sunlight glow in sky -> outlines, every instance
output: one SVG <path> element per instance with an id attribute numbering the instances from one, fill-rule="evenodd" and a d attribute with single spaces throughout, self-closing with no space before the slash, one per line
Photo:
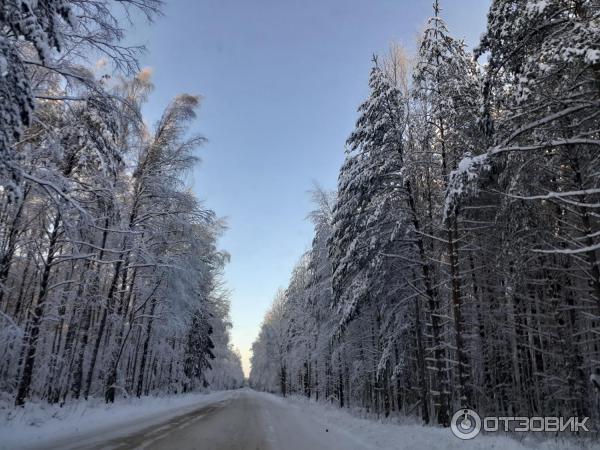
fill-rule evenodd
<path id="1" fill-rule="evenodd" d="M 219 215 L 227 218 L 229 229 L 221 241 L 221 247 L 232 255 L 225 273 L 225 281 L 231 292 L 232 343 L 240 349 L 246 374 L 249 370 L 250 349 L 277 288 L 286 285 L 294 264 L 309 246 L 312 238 L 312 228 L 306 217 L 312 207 L 307 193 L 316 181 L 329 190 L 336 187 L 338 170 L 344 157 L 344 143 L 353 127 L 358 106 L 368 93 L 367 82 L 373 53 L 385 53 L 391 41 L 398 41 L 413 51 L 416 36 L 431 13 L 432 0 L 170 0 L 165 2 L 165 15 L 150 26 L 138 25 L 131 34 L 128 41 L 147 45 L 148 51 L 141 64 L 153 68 L 156 88 L 146 109 L 147 117 L 154 122 L 170 99 L 180 93 L 202 94 L 204 99 L 195 129 L 210 140 L 200 152 L 203 164 L 190 176 L 190 182 L 198 196 Z M 485 24 L 489 0 L 444 0 L 441 6 L 452 35 L 465 39 L 471 48 L 476 44 Z"/>

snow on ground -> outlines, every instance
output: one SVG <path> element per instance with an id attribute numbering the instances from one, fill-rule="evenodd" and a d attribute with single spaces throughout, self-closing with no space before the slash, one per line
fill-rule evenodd
<path id="1" fill-rule="evenodd" d="M 161 423 L 171 418 L 191 411 L 201 406 L 225 400 L 231 396 L 231 391 L 182 394 L 172 396 L 119 399 L 109 406 L 99 399 L 73 403 L 64 406 L 29 403 L 23 408 L 15 409 L 7 403 L 0 404 L 0 450 L 24 449 L 39 446 L 45 442 L 68 438 L 76 439 L 94 434 L 98 436 L 123 435 L 155 423 Z"/>
<path id="2" fill-rule="evenodd" d="M 244 389 L 236 391 L 180 395 L 161 398 L 125 399 L 106 406 L 98 400 L 73 404 L 64 407 L 30 404 L 18 410 L 0 405 L 0 449 L 53 448 L 82 448 L 91 449 L 111 447 L 158 449 L 197 449 L 200 442 L 207 446 L 206 450 L 220 450 L 247 448 L 266 450 L 459 450 L 537 450 L 600 449 L 600 445 L 588 439 L 586 447 L 573 441 L 535 439 L 530 435 L 481 435 L 470 441 L 463 441 L 453 436 L 450 430 L 437 427 L 425 427 L 415 423 L 363 418 L 329 404 L 317 403 L 301 397 L 283 398 L 270 394 Z"/>
<path id="3" fill-rule="evenodd" d="M 305 417 L 331 430 L 341 431 L 350 436 L 361 441 L 366 448 L 392 450 L 450 450 L 454 449 L 485 450 L 564 450 L 577 449 L 600 450 L 600 444 L 589 440 L 577 443 L 571 440 L 549 440 L 535 439 L 529 434 L 516 435 L 520 438 L 520 442 L 511 436 L 500 434 L 481 435 L 470 441 L 464 441 L 457 438 L 447 429 L 436 427 L 427 427 L 416 424 L 403 424 L 389 420 L 377 420 L 361 418 L 351 414 L 348 410 L 343 410 L 333 405 L 313 402 L 303 397 L 294 397 L 284 399 L 277 397 L 279 402 L 284 402 L 290 407 L 296 409 L 298 416 Z"/>

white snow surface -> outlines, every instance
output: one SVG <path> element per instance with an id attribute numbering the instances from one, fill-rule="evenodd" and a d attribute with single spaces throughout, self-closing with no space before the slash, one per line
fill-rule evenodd
<path id="1" fill-rule="evenodd" d="M 565 439 L 555 440 L 534 439 L 531 434 L 520 434 L 513 437 L 503 434 L 489 435 L 479 435 L 475 439 L 467 441 L 458 439 L 451 433 L 450 429 L 417 424 L 401 423 L 397 419 L 375 420 L 358 417 L 333 405 L 319 403 L 296 397 L 297 398 L 278 399 L 298 411 L 298 416 L 305 417 L 331 430 L 340 430 L 346 435 L 361 443 L 363 448 L 374 450 L 378 449 L 387 450 L 460 450 L 464 449 L 475 450 L 535 450 L 600 449 L 600 444 L 593 444 L 588 441 L 580 443 Z"/>
<path id="2" fill-rule="evenodd" d="M 44 443 L 70 439 L 74 440 L 86 439 L 95 434 L 100 439 L 132 433 L 149 425 L 162 423 L 173 417 L 184 414 L 201 406 L 221 401 L 232 395 L 230 390 L 211 393 L 193 393 L 159 397 L 151 397 L 119 399 L 113 404 L 107 405 L 100 399 L 77 402 L 60 407 L 55 405 L 28 403 L 24 408 L 15 410 L 7 404 L 0 404 L 0 450 L 10 450 L 34 448 Z"/>
<path id="3" fill-rule="evenodd" d="M 520 436 L 521 442 L 505 435 L 481 435 L 470 441 L 463 441 L 453 436 L 450 430 L 394 420 L 376 420 L 359 417 L 330 404 L 317 403 L 301 397 L 283 398 L 270 394 L 245 389 L 205 394 L 190 394 L 159 398 L 125 399 L 108 406 L 95 402 L 80 402 L 66 407 L 30 405 L 16 413 L 11 409 L 5 409 L 0 418 L 0 448 L 10 450 L 33 448 L 60 442 L 74 442 L 85 448 L 102 448 L 103 443 L 114 443 L 115 438 L 132 436 L 149 427 L 160 429 L 175 418 L 210 405 L 220 405 L 213 414 L 207 412 L 187 422 L 184 432 L 181 426 L 171 434 L 165 433 L 157 443 L 157 437 L 144 443 L 140 448 L 164 448 L 177 442 L 184 444 L 191 441 L 195 448 L 200 440 L 206 442 L 227 441 L 230 431 L 232 444 L 223 448 L 237 448 L 250 438 L 262 443 L 269 449 L 302 450 L 334 449 L 339 450 L 373 450 L 377 449 L 416 450 L 468 449 L 477 450 L 513 450 L 599 449 L 600 445 L 579 446 L 573 441 L 540 440 L 524 434 Z"/>

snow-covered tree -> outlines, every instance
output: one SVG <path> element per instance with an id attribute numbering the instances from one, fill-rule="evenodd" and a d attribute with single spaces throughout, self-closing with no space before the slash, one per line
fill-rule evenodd
<path id="1" fill-rule="evenodd" d="M 285 368 L 285 390 L 337 402 L 342 407 L 359 407 L 378 414 L 412 414 L 419 410 L 423 421 L 448 425 L 452 408 L 469 406 L 484 414 L 534 416 L 562 411 L 570 415 L 597 417 L 598 330 L 600 288 L 598 262 L 598 219 L 599 75 L 600 10 L 595 2 L 575 0 L 496 0 L 491 3 L 487 29 L 476 53 L 487 57 L 480 67 L 462 42 L 449 35 L 436 0 L 433 17 L 427 21 L 412 69 L 398 47 L 370 73 L 370 98 L 360 107 L 357 127 L 349 139 L 346 159 L 341 169 L 337 197 L 329 216 L 320 207 L 313 245 L 295 269 L 280 305 L 284 313 L 269 316 L 255 345 L 252 375 L 257 387 L 277 391 L 281 387 L 280 368 Z M 277 358 L 265 350 L 274 337 L 265 330 L 279 329 Z"/>
<path id="2" fill-rule="evenodd" d="M 216 247 L 224 226 L 213 211 L 204 208 L 186 185 L 184 176 L 196 163 L 195 149 L 204 139 L 187 133 L 199 102 L 197 96 L 181 95 L 168 106 L 153 133 L 145 127 L 140 115 L 141 105 L 152 88 L 147 70 L 130 79 L 97 82 L 96 89 L 84 86 L 64 87 L 65 95 L 77 94 L 79 101 L 38 100 L 31 126 L 25 130 L 19 143 L 22 194 L 16 197 L 8 190 L 0 190 L 0 338 L 2 342 L 0 384 L 2 392 L 15 397 L 16 406 L 34 398 L 54 403 L 98 395 L 112 402 L 117 395 L 146 395 L 155 391 L 176 392 L 205 387 L 213 380 L 219 388 L 240 387 L 242 380 L 240 361 L 230 347 L 228 333 L 228 300 L 221 287 L 222 268 L 229 257 Z M 213 356 L 218 363 L 218 376 L 208 377 Z"/>
<path id="3" fill-rule="evenodd" d="M 74 92 L 66 94 L 59 89 L 48 89 L 50 81 L 60 78 L 62 85 L 81 85 L 101 93 L 90 71 L 81 66 L 81 61 L 99 54 L 108 59 L 117 68 L 131 75 L 138 70 L 137 56 L 144 48 L 121 45 L 124 34 L 119 24 L 119 17 L 135 10 L 150 19 L 160 12 L 161 0 L 92 1 L 88 0 L 5 0 L 0 7 L 0 123 L 0 185 L 11 194 L 9 200 L 20 193 L 20 182 L 23 169 L 18 144 L 25 130 L 32 122 L 36 99 L 43 99 L 47 101 L 74 102 L 86 99 Z"/>

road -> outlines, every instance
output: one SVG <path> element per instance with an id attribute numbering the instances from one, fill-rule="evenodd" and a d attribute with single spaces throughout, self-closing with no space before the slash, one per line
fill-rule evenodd
<path id="1" fill-rule="evenodd" d="M 124 431 L 115 430 L 104 437 L 100 436 L 79 437 L 76 442 L 61 441 L 44 446 L 45 449 L 118 450 L 132 449 L 145 450 L 340 450 L 364 450 L 368 447 L 343 430 L 328 429 L 311 417 L 305 417 L 302 412 L 283 400 L 271 395 L 260 393 L 248 389 L 235 392 L 227 398 L 171 418 L 167 421 L 146 426 L 133 432 L 124 426 Z"/>

